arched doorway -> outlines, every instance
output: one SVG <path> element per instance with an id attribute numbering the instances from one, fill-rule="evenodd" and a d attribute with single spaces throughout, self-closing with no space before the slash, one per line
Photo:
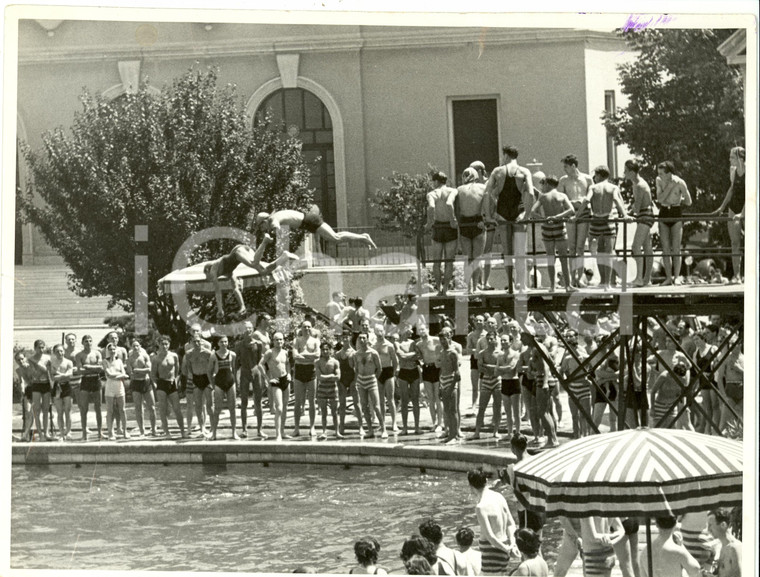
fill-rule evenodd
<path id="1" fill-rule="evenodd" d="M 268 109 L 272 111 L 274 124 L 282 126 L 282 138 L 295 137 L 301 140 L 303 155 L 311 172 L 310 185 L 315 191 L 315 203 L 320 207 L 324 220 L 334 227 L 338 226 L 336 194 L 335 159 L 333 143 L 333 128 L 331 116 L 327 108 L 315 94 L 303 88 L 289 88 L 277 90 L 266 97 L 259 106 L 256 115 L 257 120 L 263 111 Z"/>

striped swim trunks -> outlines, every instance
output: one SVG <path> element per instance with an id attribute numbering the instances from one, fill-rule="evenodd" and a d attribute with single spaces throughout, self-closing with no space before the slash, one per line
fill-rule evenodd
<path id="1" fill-rule="evenodd" d="M 585 577 L 601 576 L 608 575 L 610 571 L 615 565 L 616 557 L 613 549 L 610 547 L 608 548 L 589 551 L 583 550 L 583 573 Z"/>
<path id="2" fill-rule="evenodd" d="M 375 375 L 371 374 L 372 375 L 357 375 L 356 378 L 357 387 L 365 391 L 369 391 L 373 388 L 377 389 L 377 381 Z"/>
<path id="3" fill-rule="evenodd" d="M 699 564 L 703 565 L 708 562 L 712 553 L 712 549 L 709 544 L 711 540 L 709 536 L 701 531 L 695 531 L 681 528 L 681 532 L 683 539 L 683 545 Z"/>
<path id="4" fill-rule="evenodd" d="M 480 390 L 484 392 L 492 392 L 496 390 L 500 387 L 500 377 L 496 375 L 491 375 L 487 376 L 483 375 L 480 377 L 479 386 Z"/>
<path id="5" fill-rule="evenodd" d="M 589 236 L 596 238 L 603 237 L 614 237 L 616 234 L 615 223 L 610 220 L 608 216 L 602 216 L 600 217 L 593 217 L 589 229 Z"/>
<path id="6" fill-rule="evenodd" d="M 568 383 L 568 387 L 569 391 L 573 393 L 574 396 L 580 400 L 590 400 L 592 395 L 591 394 L 591 389 L 587 381 L 577 381 Z"/>
<path id="7" fill-rule="evenodd" d="M 487 540 L 479 539 L 479 547 L 482 558 L 481 571 L 485 573 L 494 574 L 501 574 L 506 575 L 507 568 L 510 560 L 510 554 L 495 547 Z M 505 543 L 507 547 L 509 546 Z"/>
<path id="8" fill-rule="evenodd" d="M 636 218 L 637 223 L 651 228 L 654 224 L 655 219 L 654 217 L 653 208 L 650 206 L 641 208 Z"/>
<path id="9" fill-rule="evenodd" d="M 554 242 L 568 239 L 564 221 L 556 221 L 552 222 L 542 223 L 541 228 L 542 238 L 544 242 Z"/>
<path id="10" fill-rule="evenodd" d="M 653 425 L 655 425 L 665 416 L 669 417 L 660 425 L 664 428 L 667 428 L 672 425 L 676 417 L 678 409 L 678 405 L 671 409 L 670 408 L 673 403 L 672 400 L 663 402 L 656 399 L 654 403 L 654 420 Z"/>

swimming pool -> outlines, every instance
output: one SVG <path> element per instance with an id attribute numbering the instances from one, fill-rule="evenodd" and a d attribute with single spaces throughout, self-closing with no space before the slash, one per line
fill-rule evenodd
<path id="1" fill-rule="evenodd" d="M 235 464 L 225 466 L 191 465 L 151 466 L 102 465 L 12 467 L 11 567 L 27 569 L 169 570 L 190 571 L 290 572 L 299 565 L 309 565 L 321 572 L 346 572 L 354 565 L 353 542 L 362 535 L 374 535 L 381 543 L 380 565 L 396 571 L 402 567 L 398 555 L 404 539 L 416 531 L 421 520 L 432 517 L 443 527 L 446 544 L 454 545 L 456 528 L 466 525 L 478 533 L 474 509 L 465 474 L 436 472 L 422 475 L 416 469 L 396 467 L 353 467 L 349 469 L 334 466 Z M 552 522 L 544 531 L 544 554 L 551 566 L 561 530 Z M 513 508 L 515 498 L 505 493 Z"/>

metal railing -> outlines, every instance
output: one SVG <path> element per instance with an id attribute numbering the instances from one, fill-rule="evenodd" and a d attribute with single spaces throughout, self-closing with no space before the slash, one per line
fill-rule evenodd
<path id="1" fill-rule="evenodd" d="M 350 243 L 337 245 L 318 238 L 312 260 L 312 267 L 373 265 L 377 266 L 418 264 L 418 239 L 405 237 L 400 231 L 388 231 L 373 227 L 352 227 L 339 229 L 359 233 L 370 233 L 379 250 L 370 250 L 362 246 Z M 661 250 L 655 250 L 652 255 L 657 259 L 664 257 L 681 257 L 688 275 L 695 270 L 698 261 L 711 258 L 728 261 L 735 256 L 743 256 L 743 252 L 733 253 L 731 247 L 717 247 L 700 250 L 686 246 L 690 241 L 684 237 L 679 253 L 665 253 Z M 613 249 L 612 256 L 626 268 L 630 259 L 634 258 L 631 243 L 638 222 L 620 218 L 608 219 L 616 228 L 616 241 L 622 234 L 622 246 Z M 526 223 L 530 249 L 526 251 L 524 256 L 511 256 L 515 260 L 524 259 L 537 266 L 545 266 L 546 252 L 539 249 L 543 244 L 540 225 L 550 219 L 532 219 Z M 655 224 L 679 222 L 729 222 L 731 217 L 704 214 L 691 214 L 676 218 L 666 218 L 654 217 Z M 502 227 L 498 227 L 491 252 L 480 257 L 485 262 L 503 263 L 504 247 L 501 232 Z M 434 264 L 432 260 L 425 257 L 431 246 L 431 234 L 426 231 L 423 237 L 423 256 L 419 260 L 423 265 Z M 597 254 L 590 252 L 587 239 L 585 252 L 576 258 L 595 259 Z M 583 218 L 570 221 L 565 218 L 565 223 L 590 224 L 594 218 Z M 533 286 L 537 286 L 537 267 L 533 266 Z M 463 257 L 459 256 L 448 261 L 461 262 Z M 686 262 L 688 256 L 693 264 Z M 571 251 L 568 258 L 574 258 Z M 628 279 L 621 279 L 625 284 Z"/>

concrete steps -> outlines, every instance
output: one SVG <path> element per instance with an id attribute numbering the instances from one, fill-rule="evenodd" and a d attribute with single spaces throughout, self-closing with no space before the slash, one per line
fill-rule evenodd
<path id="1" fill-rule="evenodd" d="M 108 297 L 85 298 L 78 296 L 68 289 L 67 276 L 70 271 L 66 266 L 16 266 L 14 272 L 14 342 L 29 347 L 35 338 L 43 338 L 49 345 L 60 341 L 61 333 L 71 331 L 80 335 L 86 332 L 97 338 L 103 335 L 108 328 L 102 321 L 108 316 L 122 314 L 120 307 L 108 311 Z"/>

